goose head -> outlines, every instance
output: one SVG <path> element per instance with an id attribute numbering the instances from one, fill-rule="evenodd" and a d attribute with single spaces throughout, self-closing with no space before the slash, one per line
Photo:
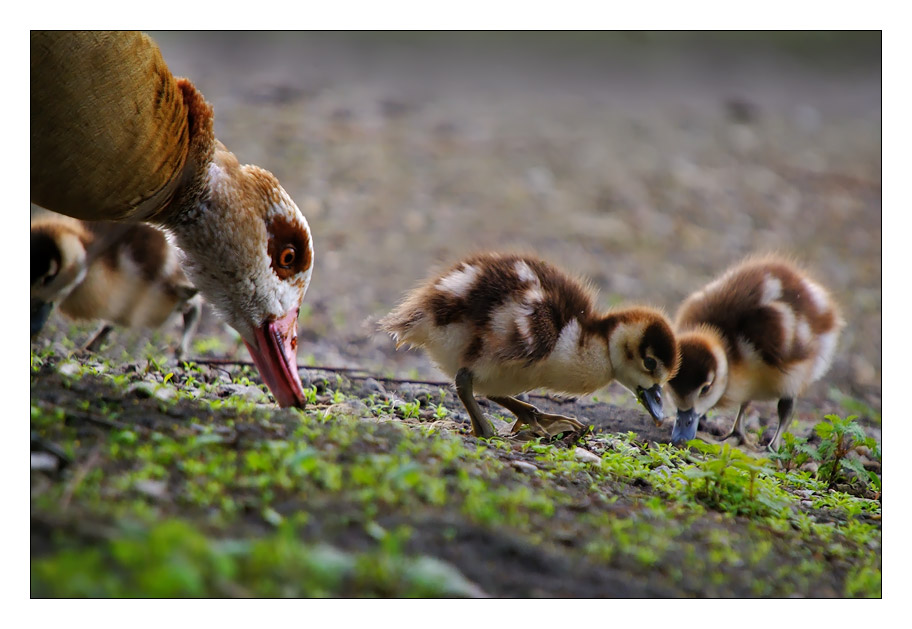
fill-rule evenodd
<path id="1" fill-rule="evenodd" d="M 298 312 L 311 278 L 313 259 L 313 243 L 308 223 L 294 202 L 271 173 L 254 165 L 241 165 L 232 153 L 217 141 L 214 154 L 207 167 L 196 203 L 165 223 L 183 254 L 182 265 L 188 277 L 227 323 L 241 335 L 263 379 L 281 406 L 304 406 L 304 395 L 296 364 Z"/>

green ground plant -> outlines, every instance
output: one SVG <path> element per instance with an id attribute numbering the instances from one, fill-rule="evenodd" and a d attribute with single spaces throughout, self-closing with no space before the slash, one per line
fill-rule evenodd
<path id="1" fill-rule="evenodd" d="M 856 481 L 869 485 L 878 493 L 881 489 L 881 479 L 874 471 L 866 470 L 858 458 L 850 457 L 850 453 L 863 451 L 879 462 L 881 457 L 879 445 L 873 438 L 867 436 L 855 420 L 857 416 L 851 415 L 844 418 L 831 414 L 825 416 L 824 420 L 815 425 L 814 432 L 820 439 L 820 443 L 816 445 L 809 444 L 807 438 L 800 438 L 787 433 L 784 437 L 782 445 L 770 457 L 780 462 L 787 472 L 797 468 L 810 461 L 816 462 L 818 466 L 816 478 L 825 483 L 828 488 L 835 488 L 837 484 Z"/>
<path id="2" fill-rule="evenodd" d="M 786 469 L 728 446 L 694 443 L 692 450 L 646 440 L 635 433 L 590 433 L 578 447 L 555 441 L 473 440 L 459 417 L 459 400 L 434 387 L 417 395 L 406 414 L 398 396 L 375 393 L 358 396 L 359 386 L 345 379 L 314 377 L 307 390 L 308 410 L 280 409 L 236 396 L 217 397 L 222 384 L 249 376 L 242 368 L 224 373 L 149 361 L 134 370 L 118 369 L 103 359 L 81 363 L 47 354 L 33 357 L 32 440 L 57 446 L 68 466 L 54 475 L 33 472 L 32 525 L 51 531 L 33 554 L 32 591 L 40 596 L 381 596 L 498 594 L 528 560 L 554 571 L 552 582 L 573 584 L 572 594 L 604 595 L 602 570 L 628 575 L 623 583 L 637 583 L 643 574 L 659 575 L 660 589 L 637 585 L 630 595 L 781 595 L 818 592 L 823 578 L 834 595 L 875 596 L 879 595 L 880 502 L 847 493 L 793 464 Z M 53 404 L 42 391 L 55 377 L 73 389 Z M 833 438 L 855 434 L 853 429 L 831 420 Z M 480 558 L 472 554 L 480 539 L 491 545 Z M 480 569 L 489 563 L 515 568 Z M 169 391 L 167 402 L 154 396 Z"/>

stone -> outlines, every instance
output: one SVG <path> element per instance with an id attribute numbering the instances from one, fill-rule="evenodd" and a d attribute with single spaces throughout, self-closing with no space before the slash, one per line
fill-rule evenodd
<path id="1" fill-rule="evenodd" d="M 268 395 L 255 385 L 225 384 L 219 388 L 218 393 L 220 397 L 241 397 L 255 403 L 267 403 L 270 401 Z"/>
<path id="2" fill-rule="evenodd" d="M 511 465 L 521 472 L 528 473 L 533 473 L 538 470 L 537 466 L 531 463 L 525 461 L 517 460 L 511 461 Z"/>
<path id="3" fill-rule="evenodd" d="M 158 499 L 166 497 L 167 493 L 167 486 L 165 482 L 156 480 L 144 479 L 143 480 L 139 480 L 134 483 L 134 489 L 147 496 Z"/>
<path id="4" fill-rule="evenodd" d="M 326 409 L 326 413 L 330 415 L 338 415 L 349 416 L 359 418 L 371 415 L 370 409 L 364 403 L 357 399 L 353 399 L 340 403 L 331 405 Z"/>
<path id="5" fill-rule="evenodd" d="M 30 461 L 30 467 L 32 471 L 57 471 L 59 464 L 59 459 L 50 453 L 42 452 L 31 452 Z"/>
<path id="6" fill-rule="evenodd" d="M 586 462 L 593 463 L 598 463 L 602 460 L 598 456 L 588 450 L 580 447 L 576 447 L 574 451 L 575 457 L 579 460 Z"/>

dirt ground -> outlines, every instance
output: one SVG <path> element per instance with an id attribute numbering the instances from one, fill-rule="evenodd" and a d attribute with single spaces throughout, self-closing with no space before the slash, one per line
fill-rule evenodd
<path id="1" fill-rule="evenodd" d="M 825 413 L 858 414 L 866 431 L 880 440 L 881 380 L 881 89 L 879 40 L 737 36 L 494 34 L 349 34 L 343 33 L 207 34 L 152 32 L 174 74 L 189 76 L 215 106 L 216 134 L 240 159 L 272 170 L 307 217 L 314 235 L 316 265 L 299 324 L 299 361 L 306 386 L 332 376 L 316 367 L 342 368 L 348 392 L 364 397 L 365 377 L 374 375 L 386 399 L 410 400 L 437 393 L 438 386 L 402 383 L 392 379 L 443 381 L 441 375 L 421 352 L 398 351 L 374 326 L 416 282 L 439 266 L 478 249 L 529 250 L 594 283 L 603 307 L 629 301 L 651 303 L 673 314 L 680 300 L 747 253 L 773 250 L 795 255 L 837 297 L 847 323 L 832 370 L 797 403 L 794 432 L 806 435 Z M 620 560 L 590 563 L 572 539 L 549 530 L 548 544 L 534 545 L 444 511 L 390 512 L 379 518 L 388 529 L 404 518 L 416 528 L 409 551 L 430 553 L 452 563 L 490 596 L 756 596 L 749 574 L 732 566 L 723 585 L 671 578 L 682 558 L 669 553 L 652 573 Z M 157 417 L 154 400 L 124 400 L 93 377 L 65 386 L 50 364 L 33 373 L 31 397 L 43 409 L 66 408 L 68 426 L 86 425 L 81 452 L 104 440 L 94 419 L 110 404 L 118 406 L 119 422 L 137 422 L 142 432 L 190 420 L 202 411 L 190 405 Z M 671 424 L 656 428 L 625 390 L 613 385 L 589 398 L 564 401 L 533 395 L 540 407 L 579 417 L 603 433 L 634 431 L 643 442 L 667 443 Z M 194 356 L 248 359 L 233 334 L 207 309 L 199 334 Z M 849 567 L 834 558 L 831 572 L 812 584 L 785 579 L 771 595 L 839 596 Z M 318 520 L 306 535 L 350 548 L 369 544 L 363 533 Z M 58 521 L 44 512 L 32 521 L 32 555 L 48 552 Z M 441 429 L 472 442 L 465 413 L 450 395 Z M 693 523 L 692 542 L 733 532 L 734 524 L 707 516 Z M 615 489 L 619 500 L 597 508 L 628 513 L 645 489 L 626 484 Z M 778 538 L 763 570 L 782 574 L 790 561 L 787 538 Z M 746 427 L 775 429 L 774 404 L 758 404 Z M 55 314 L 39 347 L 58 344 L 69 328 Z M 703 426 L 707 436 L 721 435 L 730 421 L 717 415 Z M 135 335 L 121 333 L 106 354 L 136 347 Z M 575 526 L 570 507 L 553 515 L 554 530 Z M 252 439 L 284 438 L 284 429 L 268 422 Z M 345 504 L 323 504 L 325 513 L 345 513 Z M 211 367 L 213 382 L 237 375 Z M 567 486 L 568 494 L 585 501 L 585 488 Z M 440 537 L 456 524 L 457 539 Z M 427 424 L 425 416 L 401 423 Z"/>
<path id="2" fill-rule="evenodd" d="M 591 476 L 580 466 L 574 474 L 549 474 L 549 463 L 517 442 L 504 447 L 487 449 L 485 455 L 506 466 L 485 479 L 489 491 L 556 491 L 562 498 L 552 512 L 528 515 L 523 525 L 493 526 L 472 518 L 458 492 L 446 505 L 432 506 L 418 500 L 398 505 L 377 495 L 367 512 L 356 502 L 357 486 L 330 489 L 304 481 L 271 497 L 271 509 L 284 518 L 307 513 L 306 525 L 297 534 L 306 543 L 329 544 L 350 553 L 369 551 L 377 543 L 369 528 L 377 525 L 389 531 L 405 526 L 411 531 L 403 552 L 442 560 L 471 584 L 468 595 L 485 597 L 634 598 L 677 597 L 845 597 L 847 577 L 859 568 L 854 542 L 821 539 L 798 530 L 771 531 L 764 525 L 710 511 L 671 510 L 661 517 L 646 507 L 650 499 L 668 500 L 646 481 L 602 480 L 594 491 Z M 39 368 L 32 382 L 33 407 L 47 414 L 61 413 L 65 420 L 33 431 L 32 451 L 55 452 L 53 443 L 75 443 L 75 455 L 62 458 L 59 470 L 32 473 L 31 555 L 37 562 L 71 548 L 96 548 L 137 526 L 134 515 L 120 510 L 138 499 L 152 505 L 155 521 L 177 516 L 194 522 L 217 538 L 252 539 L 271 534 L 273 524 L 263 520 L 260 493 L 243 480 L 227 485 L 218 495 L 243 506 L 242 516 L 221 524 L 213 524 L 214 507 L 196 504 L 190 488 L 207 482 L 205 474 L 195 482 L 182 461 L 171 468 L 155 493 L 139 483 L 125 482 L 139 469 L 133 455 L 118 459 L 107 452 L 122 430 L 138 435 L 140 443 L 154 443 L 163 436 L 220 435 L 210 447 L 245 455 L 279 441 L 295 442 L 295 415 L 276 411 L 261 390 L 255 390 L 256 410 L 250 415 L 230 407 L 215 409 L 204 401 L 168 399 L 114 387 L 102 377 L 87 374 L 73 381 L 55 360 Z M 339 444 L 324 426 L 305 448 L 316 448 L 331 466 L 334 456 L 352 466 L 367 458 L 384 459 L 420 428 L 433 428 L 432 441 L 455 435 L 469 447 L 482 447 L 472 435 L 469 420 L 455 395 L 446 395 L 447 418 L 438 420 L 430 409 L 441 396 L 441 388 L 422 384 L 401 384 L 311 370 L 304 384 L 317 386 L 318 397 L 308 409 L 361 417 L 338 428 L 348 435 Z M 645 449 L 668 440 L 666 432 L 653 426 L 646 413 L 613 404 L 550 399 L 535 394 L 530 400 L 542 409 L 574 415 L 595 427 L 590 436 L 544 446 L 552 451 L 582 446 L 596 456 L 618 447 L 611 434 L 632 432 Z M 485 467 L 440 465 L 435 454 L 418 450 L 408 462 L 426 474 L 449 476 L 485 474 Z M 423 410 L 413 418 L 396 413 L 374 417 L 362 403 L 369 394 L 394 403 L 420 401 Z M 213 366 L 193 372 L 201 381 L 222 383 L 217 396 L 238 395 L 238 387 L 229 384 L 243 369 L 236 366 Z M 378 582 L 330 592 L 335 596 L 403 596 L 397 585 Z M 844 521 L 847 516 L 838 510 L 813 508 L 804 500 L 797 514 L 816 522 Z M 48 580 L 33 586 L 33 596 L 75 595 Z M 126 363 L 106 375 L 144 372 L 143 364 Z M 209 596 L 250 596 L 237 588 L 207 592 Z M 853 515 L 848 520 L 879 526 L 879 516 Z M 600 540 L 614 548 L 608 558 L 592 553 Z M 171 366 L 177 388 L 187 383 L 188 373 Z M 510 425 L 492 414 L 496 427 L 505 435 Z M 607 517 L 619 530 L 607 530 L 595 524 Z M 879 544 L 859 552 L 879 558 Z M 332 404 L 332 396 L 344 392 L 348 402 Z M 489 414 L 498 408 L 482 399 L 482 406 Z M 106 596 L 103 590 L 88 590 L 90 596 Z M 143 380 L 154 383 L 156 375 L 147 373 Z M 89 576 L 78 579 L 99 588 Z M 92 358 L 81 364 L 100 366 Z M 187 452 L 187 462 L 199 454 Z M 129 570 L 122 578 L 136 579 Z"/>

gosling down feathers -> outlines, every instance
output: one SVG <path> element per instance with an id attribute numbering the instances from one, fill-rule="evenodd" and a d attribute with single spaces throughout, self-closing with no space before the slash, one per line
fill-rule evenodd
<path id="1" fill-rule="evenodd" d="M 88 223 L 65 217 L 49 217 L 32 221 L 30 238 L 31 278 L 31 335 L 40 332 L 54 304 L 67 316 L 79 320 L 99 319 L 107 322 L 85 348 L 96 351 L 112 329 L 111 324 L 135 328 L 158 328 L 176 311 L 183 312 L 184 326 L 181 342 L 175 353 L 178 359 L 186 354 L 189 342 L 198 323 L 201 310 L 201 299 L 196 288 L 191 285 L 179 267 L 176 250 L 170 245 L 162 232 L 146 224 L 133 224 L 124 229 L 114 223 L 100 222 Z M 113 234 L 114 238 L 93 261 L 87 253 L 95 242 L 106 239 Z"/>
<path id="2" fill-rule="evenodd" d="M 167 229 L 182 252 L 182 264 L 187 276 L 226 321 L 240 333 L 263 379 L 281 406 L 303 405 L 304 396 L 296 365 L 296 328 L 299 309 L 311 277 L 314 247 L 306 219 L 272 174 L 258 166 L 244 165 L 213 136 L 213 109 L 189 80 L 171 75 L 156 44 L 147 35 L 133 32 L 31 32 L 31 201 L 49 210 L 88 221 L 147 221 Z"/>
<path id="3" fill-rule="evenodd" d="M 779 257 L 769 256 L 749 259 L 732 267 L 714 281 L 688 297 L 678 310 L 675 325 L 682 357 L 679 371 L 669 382 L 670 397 L 678 410 L 671 441 L 678 443 L 694 438 L 700 418 L 710 409 L 740 406 L 732 429 L 724 438 L 737 434 L 744 439 L 741 423 L 746 410 L 752 400 L 778 400 L 778 427 L 768 447 L 775 451 L 792 418 L 794 399 L 826 373 L 833 359 L 839 334 L 844 324 L 838 308 L 826 289 L 789 261 Z"/>
<path id="4" fill-rule="evenodd" d="M 379 322 L 398 344 L 424 348 L 443 372 L 455 379 L 456 391 L 471 417 L 474 435 L 489 439 L 495 433 L 474 398 L 476 392 L 511 411 L 517 418 L 513 433 L 526 423 L 538 436 L 553 436 L 561 432 L 584 428 L 575 418 L 546 414 L 512 396 L 540 387 L 571 394 L 588 394 L 616 379 L 635 394 L 658 423 L 663 418 L 660 388 L 677 369 L 678 353 L 670 322 L 660 312 L 642 306 L 596 314 L 591 292 L 558 269 L 534 257 L 488 253 L 468 257 L 411 291 L 397 308 Z"/>

